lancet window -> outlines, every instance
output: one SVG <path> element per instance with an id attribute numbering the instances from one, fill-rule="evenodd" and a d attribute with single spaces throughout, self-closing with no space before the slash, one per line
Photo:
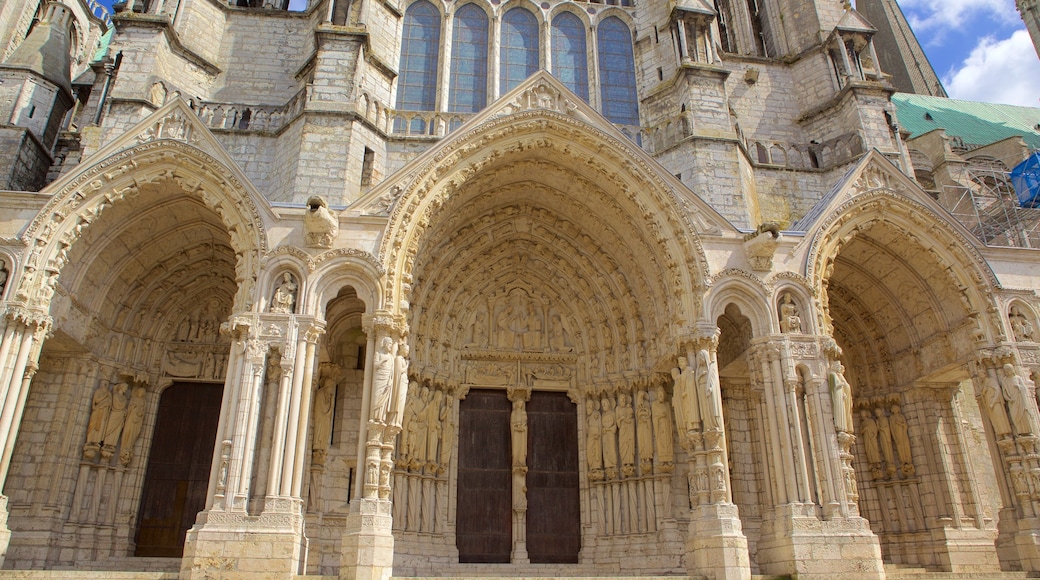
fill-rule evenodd
<path id="1" fill-rule="evenodd" d="M 449 112 L 477 112 L 487 105 L 488 19 L 485 12 L 476 5 L 471 3 L 461 8 L 455 15 L 452 40 L 451 73 L 449 83 Z"/>
<path id="2" fill-rule="evenodd" d="M 558 78 L 570 89 L 576 94 L 586 100 L 589 98 L 587 56 L 585 28 L 579 18 L 568 12 L 562 12 L 553 19 L 551 36 L 552 50 L 552 72 Z"/>
<path id="3" fill-rule="evenodd" d="M 540 46 L 537 20 L 531 12 L 522 8 L 513 8 L 505 13 L 502 23 L 501 41 L 500 88 L 504 94 L 537 71 L 539 67 L 539 56 Z"/>

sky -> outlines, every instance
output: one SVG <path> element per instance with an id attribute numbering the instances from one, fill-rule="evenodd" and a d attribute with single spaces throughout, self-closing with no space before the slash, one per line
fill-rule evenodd
<path id="1" fill-rule="evenodd" d="M 1012 0 L 899 0 L 900 5 L 950 97 L 959 99 L 1026 106 L 1040 107 L 1040 61 Z M 291 0 L 291 9 L 298 9 L 305 5 L 306 0 Z M 112 0 L 100 0 L 103 5 L 110 6 Z"/>
<path id="2" fill-rule="evenodd" d="M 898 0 L 924 51 L 951 98 L 1035 107 L 1040 107 L 1040 62 L 1013 0 Z"/>

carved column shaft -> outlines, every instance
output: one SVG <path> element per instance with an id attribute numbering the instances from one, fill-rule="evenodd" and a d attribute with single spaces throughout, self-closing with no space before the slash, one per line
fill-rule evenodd
<path id="1" fill-rule="evenodd" d="M 206 506 L 207 510 L 226 508 L 230 503 L 226 501 L 227 491 L 227 475 L 229 471 L 230 451 L 232 440 L 228 425 L 234 421 L 237 398 L 235 391 L 236 379 L 240 374 L 244 364 L 244 357 L 245 345 L 244 341 L 233 340 L 228 360 L 228 369 L 224 385 L 214 451 L 211 464 L 210 477 Z"/>
<path id="2" fill-rule="evenodd" d="M 0 397 L 4 401 L 0 413 L 0 447 L 4 450 L 0 461 L 0 491 L 5 481 L 30 384 L 35 373 L 40 352 L 46 331 L 49 327 L 49 318 L 15 316 L 8 313 L 3 334 L 3 342 L 0 346 Z"/>
<path id="3" fill-rule="evenodd" d="M 284 459 L 287 424 L 280 419 L 287 416 L 291 393 L 294 364 L 294 360 L 285 354 L 281 362 L 281 373 L 278 390 L 276 411 L 274 416 L 272 440 L 268 470 L 267 496 L 276 495 L 280 492 L 282 471 L 281 467 Z"/>

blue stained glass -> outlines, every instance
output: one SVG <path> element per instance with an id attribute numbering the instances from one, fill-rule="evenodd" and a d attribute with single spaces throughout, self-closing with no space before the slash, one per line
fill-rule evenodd
<path id="1" fill-rule="evenodd" d="M 554 18 L 552 22 L 551 38 L 552 44 L 552 72 L 561 82 L 581 98 L 587 101 L 589 97 L 586 40 L 586 33 L 585 28 L 580 19 L 572 13 L 564 12 Z"/>
<path id="2" fill-rule="evenodd" d="M 485 107 L 487 100 L 488 21 L 486 13 L 475 4 L 468 4 L 455 13 L 452 41 L 451 72 L 449 82 L 448 110 L 452 112 L 477 112 Z"/>
<path id="3" fill-rule="evenodd" d="M 501 29 L 500 83 L 502 93 L 508 92 L 537 71 L 539 67 L 539 37 L 537 20 L 532 13 L 522 8 L 513 8 L 504 14 Z"/>
<path id="4" fill-rule="evenodd" d="M 434 111 L 436 106 L 436 97 L 438 54 L 440 49 L 440 14 L 432 4 L 425 0 L 421 0 L 408 7 L 404 19 L 400 63 L 400 71 L 396 106 L 399 110 L 422 111 Z"/>
<path id="5" fill-rule="evenodd" d="M 613 123 L 625 125 L 639 125 L 638 99 L 636 89 L 635 69 L 631 34 L 629 28 L 618 17 L 608 17 L 598 27 L 598 51 L 602 104 L 602 113 Z"/>

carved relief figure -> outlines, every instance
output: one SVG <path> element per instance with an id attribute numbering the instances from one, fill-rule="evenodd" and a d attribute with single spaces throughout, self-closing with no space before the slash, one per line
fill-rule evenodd
<path id="1" fill-rule="evenodd" d="M 423 386 L 418 395 L 414 400 L 415 413 L 411 422 L 411 432 L 409 438 L 411 442 L 410 464 L 414 470 L 426 463 L 428 428 L 427 422 L 429 418 L 426 410 L 432 399 L 432 394 L 428 386 Z"/>
<path id="2" fill-rule="evenodd" d="M 282 313 L 286 314 L 293 313 L 298 287 L 294 281 L 291 273 L 285 272 L 282 280 L 275 290 L 269 310 L 273 313 Z"/>
<path id="3" fill-rule="evenodd" d="M 784 293 L 781 299 L 779 307 L 779 313 L 781 332 L 786 333 L 802 333 L 801 321 L 797 307 L 790 293 Z"/>
<path id="4" fill-rule="evenodd" d="M 980 393 L 984 405 L 988 412 L 995 434 L 1001 437 L 1011 433 L 1011 427 L 1006 410 L 1004 397 L 1000 387 L 997 383 L 984 369 L 980 369 L 978 376 Z"/>
<path id="5" fill-rule="evenodd" d="M 604 395 L 601 402 L 602 441 L 603 455 L 603 464 L 608 476 L 611 477 L 616 477 L 618 463 L 617 444 L 617 433 L 618 429 L 616 419 L 613 402 L 608 395 Z"/>
<path id="6" fill-rule="evenodd" d="M 325 377 L 321 379 L 320 386 L 315 394 L 314 409 L 314 426 L 312 440 L 312 463 L 316 465 L 324 465 L 331 440 L 331 436 L 336 386 L 335 380 L 331 377 Z"/>
<path id="7" fill-rule="evenodd" d="M 1034 330 L 1033 325 L 1025 315 L 1021 311 L 1019 307 L 1016 305 L 1011 307 L 1009 315 L 1009 321 L 1016 341 L 1034 341 Z"/>
<path id="8" fill-rule="evenodd" d="M 709 351 L 705 350 L 699 350 L 697 357 L 698 364 L 696 372 L 696 377 L 701 415 L 704 430 L 708 431 L 721 429 L 722 425 L 720 382 L 718 374 L 711 359 Z"/>
<path id="9" fill-rule="evenodd" d="M 443 401 L 443 393 L 440 389 L 433 392 L 432 402 L 427 407 L 427 451 L 426 458 L 428 463 L 431 467 L 435 467 L 439 456 L 438 451 L 438 445 L 441 441 L 443 422 L 445 418 L 446 411 Z"/>
<path id="10" fill-rule="evenodd" d="M 92 403 L 92 411 L 88 423 L 86 440 L 86 444 L 95 446 L 101 443 L 105 434 L 105 429 L 111 409 L 111 391 L 107 385 L 101 385 L 96 390 L 93 396 Z"/>
<path id="11" fill-rule="evenodd" d="M 851 387 L 844 376 L 844 367 L 839 363 L 836 371 L 831 371 L 828 376 L 828 381 L 830 389 L 835 428 L 838 432 L 852 433 L 852 398 Z"/>
<path id="12" fill-rule="evenodd" d="M 635 436 L 634 415 L 630 395 L 623 393 L 618 396 L 618 406 L 616 412 L 616 417 L 618 428 L 618 440 L 620 460 L 626 471 L 626 475 L 632 475 L 631 470 L 635 463 Z"/>
<path id="13" fill-rule="evenodd" d="M 388 413 L 387 422 L 394 425 L 400 426 L 401 416 L 408 384 L 408 363 L 409 347 L 407 342 L 401 342 L 398 347 L 398 351 L 394 361 L 394 372 L 392 394 L 389 404 L 391 405 Z"/>
<path id="14" fill-rule="evenodd" d="M 879 443 L 884 459 L 888 466 L 887 471 L 894 475 L 895 470 L 895 464 L 893 452 L 891 426 L 883 408 L 879 407 L 875 409 L 875 415 L 879 433 Z"/>
<path id="15" fill-rule="evenodd" d="M 409 461 L 411 456 L 414 451 L 414 445 L 415 435 L 413 426 L 417 417 L 418 407 L 419 385 L 415 380 L 410 383 L 405 405 L 404 417 L 402 422 L 401 443 L 401 448 L 399 451 L 399 456 L 406 465 Z"/>
<path id="16" fill-rule="evenodd" d="M 699 429 L 700 413 L 697 390 L 693 370 L 689 368 L 687 359 L 680 356 L 677 360 L 678 366 L 672 369 L 672 375 L 675 387 L 672 401 L 681 433 L 694 429 Z"/>
<path id="17" fill-rule="evenodd" d="M 450 463 L 451 456 L 455 433 L 454 422 L 454 403 L 455 399 L 452 397 L 445 397 L 444 406 L 442 413 L 442 429 L 441 442 L 439 456 L 439 474 L 446 470 Z"/>
<path id="18" fill-rule="evenodd" d="M 128 400 L 127 391 L 129 385 L 125 382 L 121 382 L 113 387 L 111 401 L 111 408 L 105 428 L 103 440 L 104 444 L 102 456 L 106 457 L 106 450 L 110 454 L 119 440 L 127 414 Z"/>
<path id="19" fill-rule="evenodd" d="M 471 340 L 468 346 L 479 348 L 488 347 L 488 333 L 487 314 L 482 309 L 475 314 L 475 318 L 472 330 Z"/>
<path id="20" fill-rule="evenodd" d="M 527 450 L 527 418 L 525 404 L 523 398 L 517 398 L 513 403 L 513 407 L 511 415 L 512 441 L 512 454 L 513 458 L 512 465 L 519 467 L 526 466 Z"/>
<path id="21" fill-rule="evenodd" d="M 591 472 L 595 473 L 603 468 L 602 453 L 602 425 L 599 412 L 599 401 L 594 398 L 590 398 L 587 403 L 586 408 L 586 450 L 588 466 Z"/>
<path id="22" fill-rule="evenodd" d="M 863 442 L 868 463 L 872 465 L 879 464 L 882 460 L 878 439 L 879 430 L 877 423 L 868 409 L 862 409 L 859 426 L 860 436 Z"/>
<path id="23" fill-rule="evenodd" d="M 378 349 L 373 358 L 373 385 L 370 414 L 370 420 L 384 424 L 388 414 L 394 377 L 395 357 L 392 351 L 394 340 L 387 335 L 380 340 Z"/>
<path id="24" fill-rule="evenodd" d="M 635 409 L 637 427 L 636 429 L 639 459 L 645 475 L 652 462 L 654 449 L 653 440 L 653 428 L 651 410 L 647 397 L 647 392 L 642 390 L 635 391 L 636 411 Z"/>
<path id="25" fill-rule="evenodd" d="M 539 350 L 541 346 L 541 332 L 542 324 L 539 316 L 521 294 L 517 293 L 512 296 L 509 304 L 499 315 L 496 325 L 498 329 L 497 339 L 499 348 L 518 350 Z"/>
<path id="26" fill-rule="evenodd" d="M 139 386 L 134 388 L 127 408 L 125 425 L 122 432 L 120 446 L 120 461 L 123 466 L 129 465 L 133 457 L 133 446 L 142 428 L 145 410 L 145 388 Z"/>
<path id="27" fill-rule="evenodd" d="M 664 387 L 658 386 L 651 406 L 653 418 L 655 445 L 658 461 L 662 463 L 672 463 L 674 459 L 674 443 L 672 435 L 672 425 L 671 414 Z"/>
<path id="28" fill-rule="evenodd" d="M 560 315 L 553 315 L 549 332 L 549 346 L 552 351 L 559 352 L 569 352 L 574 349 L 567 346 L 566 330 L 563 325 Z"/>
<path id="29" fill-rule="evenodd" d="M 894 403 L 891 407 L 891 413 L 889 420 L 892 431 L 892 436 L 894 440 L 898 457 L 901 464 L 904 474 L 909 475 L 913 472 L 913 466 L 907 418 L 901 413 L 900 406 Z"/>
<path id="30" fill-rule="evenodd" d="M 1035 433 L 1034 422 L 1029 403 L 1029 394 L 1023 379 L 1018 374 L 1012 364 L 1003 364 L 1003 373 L 998 377 L 1004 396 L 1008 403 L 1009 416 L 1017 434 Z"/>

